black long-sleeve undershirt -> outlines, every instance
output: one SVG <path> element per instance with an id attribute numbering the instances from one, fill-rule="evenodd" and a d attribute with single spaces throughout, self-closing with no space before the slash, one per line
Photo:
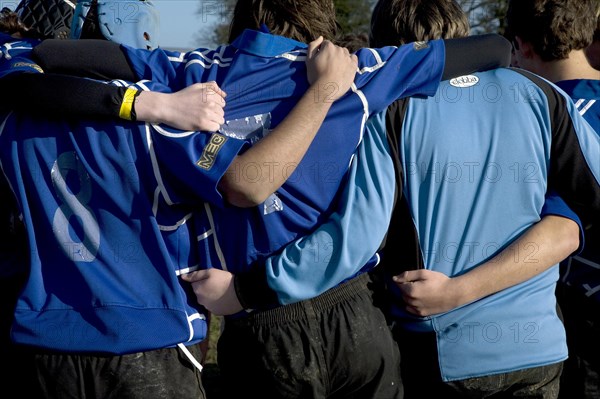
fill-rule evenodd
<path id="1" fill-rule="evenodd" d="M 0 79 L 1 84 L 11 96 L 0 96 L 0 107 L 13 109 L 39 115 L 49 115 L 66 118 L 118 118 L 120 106 L 124 93 L 124 88 L 78 78 L 85 77 L 101 80 L 122 79 L 133 82 L 139 79 L 119 44 L 103 40 L 58 40 L 50 39 L 43 42 L 32 50 L 32 58 L 47 73 L 41 74 L 16 74 Z M 510 62 L 510 43 L 500 35 L 488 34 L 456 39 L 445 40 L 446 56 L 442 80 L 478 71 L 508 66 Z"/>

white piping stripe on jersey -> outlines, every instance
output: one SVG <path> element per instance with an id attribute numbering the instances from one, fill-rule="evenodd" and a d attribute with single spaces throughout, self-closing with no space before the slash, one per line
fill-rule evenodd
<path id="1" fill-rule="evenodd" d="M 218 60 L 215 60 L 209 61 L 206 65 L 204 61 L 195 59 L 187 62 L 185 66 L 186 70 L 190 65 L 196 64 L 200 64 L 203 68 L 208 69 L 212 67 L 214 63 L 215 64 L 221 67 L 227 67 L 231 65 L 231 63 L 222 62 Z"/>
<path id="2" fill-rule="evenodd" d="M 176 133 L 169 132 L 167 131 L 159 125 L 157 124 L 152 124 L 153 128 L 159 133 L 164 136 L 172 138 L 183 138 L 193 134 L 197 132 L 195 131 L 184 131 Z"/>
<path id="3" fill-rule="evenodd" d="M 75 4 L 68 0 L 62 0 L 74 9 L 76 8 Z"/>
<path id="4" fill-rule="evenodd" d="M 579 111 L 580 115 L 584 116 L 583 115 L 593 106 L 593 104 L 597 101 L 593 99 L 589 101 L 587 105 L 580 110 Z"/>
<path id="5" fill-rule="evenodd" d="M 596 269 L 600 269 L 600 264 L 591 261 L 587 259 L 583 258 L 579 256 L 575 256 L 572 258 L 591 267 Z"/>
<path id="6" fill-rule="evenodd" d="M 192 340 L 194 335 L 194 330 L 192 322 L 195 320 L 206 320 L 206 317 L 197 312 L 195 313 L 187 316 L 188 325 L 190 333 L 190 335 L 188 339 L 188 342 Z"/>
<path id="7" fill-rule="evenodd" d="M 372 54 L 375 58 L 378 64 L 382 63 L 383 62 L 378 52 L 371 48 L 368 48 L 368 49 Z"/>
<path id="8" fill-rule="evenodd" d="M 598 292 L 600 292 L 600 286 L 597 286 L 593 288 L 588 284 L 583 284 L 583 286 L 586 290 L 585 296 L 589 297 L 597 293 Z"/>
<path id="9" fill-rule="evenodd" d="M 183 225 L 192 217 L 192 213 L 188 213 L 188 214 L 184 216 L 181 220 L 177 221 L 175 225 L 168 226 L 159 224 L 158 226 L 160 231 L 173 231 L 177 229 Z"/>
<path id="10" fill-rule="evenodd" d="M 586 100 L 582 99 L 580 99 L 576 101 L 575 104 L 576 108 L 580 108 L 578 107 Z"/>
<path id="11" fill-rule="evenodd" d="M 197 237 L 197 241 L 199 242 L 205 239 L 211 235 L 212 235 L 213 231 L 214 230 L 210 229 L 209 230 L 202 234 Z"/>
<path id="12" fill-rule="evenodd" d="M 377 62 L 377 64 L 373 66 L 363 68 L 358 70 L 358 74 L 369 73 L 377 70 L 384 66 L 386 63 L 386 61 L 382 61 L 381 57 L 379 55 L 374 49 L 368 48 L 368 49 L 373 55 Z"/>
<path id="13" fill-rule="evenodd" d="M 158 208 L 158 202 L 160 194 L 160 187 L 157 186 L 154 192 L 152 211 L 155 218 L 157 216 Z"/>
<path id="14" fill-rule="evenodd" d="M 361 69 L 358 70 L 358 74 L 369 73 L 373 72 L 383 67 L 386 63 L 386 61 L 384 61 L 382 62 L 370 67 L 365 67 Z"/>
<path id="15" fill-rule="evenodd" d="M 162 178 L 154 150 L 153 142 L 151 135 L 150 124 L 146 123 L 145 125 L 147 141 L 149 153 L 153 169 L 154 175 L 160 190 L 165 200 L 168 205 L 173 205 L 173 202 L 170 197 L 166 191 Z"/>
<path id="16" fill-rule="evenodd" d="M 201 364 L 198 362 L 184 345 L 180 343 L 180 344 L 177 345 L 190 361 L 200 372 L 203 368 Z"/>
<path id="17" fill-rule="evenodd" d="M 1 125 L 0 126 L 0 136 L 2 135 L 5 127 L 5 125 L 10 116 L 12 115 L 13 111 L 12 111 L 10 112 L 9 112 L 4 120 L 3 120 Z"/>
<path id="18" fill-rule="evenodd" d="M 184 58 L 186 53 L 179 53 L 179 55 L 178 57 L 168 56 L 169 61 L 174 62 L 184 62 Z"/>
<path id="19" fill-rule="evenodd" d="M 276 58 L 284 58 L 294 62 L 299 61 L 306 61 L 307 56 L 305 55 L 297 55 L 288 53 L 284 53 L 275 57 Z"/>
<path id="20" fill-rule="evenodd" d="M 215 250 L 221 264 L 221 270 L 228 271 L 227 265 L 223 255 L 222 249 L 221 248 L 216 234 L 214 234 L 215 230 L 215 226 L 213 217 L 211 209 L 209 204 L 205 201 L 204 205 L 207 217 L 209 221 L 210 227 L 210 231 L 214 233 L 211 235 L 213 235 Z"/>
<path id="21" fill-rule="evenodd" d="M 358 95 L 363 105 L 363 112 L 364 110 L 363 117 L 361 123 L 359 143 L 362 141 L 364 133 L 365 125 L 368 118 L 369 112 L 369 108 L 368 101 L 362 91 L 358 89 L 354 82 L 353 84 L 352 82 L 351 89 L 352 91 Z M 358 143 L 357 146 L 358 148 Z"/>
<path id="22" fill-rule="evenodd" d="M 210 58 L 205 55 L 205 54 L 210 52 L 213 50 L 208 50 L 202 51 L 192 51 L 187 54 L 193 55 L 197 55 L 210 62 L 215 61 L 215 58 Z M 222 47 L 220 52 L 219 53 L 215 52 L 213 52 L 213 57 L 218 56 L 221 62 L 229 62 L 233 61 L 233 58 L 225 58 L 223 55 L 224 51 L 226 47 Z"/>
<path id="23" fill-rule="evenodd" d="M 200 268 L 199 264 L 194 266 L 191 266 L 189 267 L 176 270 L 176 275 L 179 276 L 183 274 L 186 274 L 199 270 Z"/>

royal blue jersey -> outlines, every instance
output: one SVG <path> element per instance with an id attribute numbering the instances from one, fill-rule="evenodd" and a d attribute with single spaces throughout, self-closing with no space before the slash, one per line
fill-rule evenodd
<path id="1" fill-rule="evenodd" d="M 424 267 L 452 277 L 463 274 L 492 258 L 539 220 L 547 190 L 555 190 L 586 222 L 595 217 L 600 209 L 600 139 L 579 114 L 570 99 L 554 86 L 531 74 L 505 69 L 499 69 L 443 82 L 434 98 L 426 100 L 409 99 L 395 132 L 404 176 L 403 184 L 410 214 L 417 236 Z M 408 314 L 401 305 L 394 309 L 394 318 L 404 328 L 416 331 L 432 331 L 436 333 L 441 376 L 447 381 L 501 373 L 560 362 L 567 357 L 564 327 L 556 312 L 555 287 L 559 276 L 556 266 L 525 282 L 442 314 L 421 318 Z M 535 247 L 530 252 L 513 255 L 535 260 Z"/>
<path id="2" fill-rule="evenodd" d="M 207 210 L 214 223 L 207 226 L 200 244 L 207 254 L 206 266 L 224 268 L 235 273 L 246 271 L 253 262 L 264 260 L 294 239 L 310 232 L 321 222 L 335 204 L 340 185 L 346 177 L 351 160 L 361 140 L 367 118 L 383 110 L 396 99 L 407 96 L 433 94 L 439 83 L 444 64 L 444 46 L 442 40 L 426 43 L 378 49 L 363 49 L 358 52 L 359 66 L 352 91 L 334 103 L 315 139 L 303 159 L 284 185 L 263 204 L 252 209 L 241 209 L 213 201 Z M 251 144 L 258 140 L 279 124 L 308 88 L 305 61 L 307 45 L 293 40 L 256 31 L 246 30 L 233 44 L 213 50 L 200 49 L 184 54 L 172 53 L 158 49 L 152 53 L 126 48 L 126 53 L 140 78 L 155 80 L 168 85 L 175 90 L 194 83 L 214 80 L 227 93 L 226 122 L 220 132 L 225 137 L 242 139 Z M 252 179 L 252 171 L 239 170 L 235 171 L 241 179 Z"/>
<path id="3" fill-rule="evenodd" d="M 28 117 L 16 112 L 0 116 L 0 159 L 3 172 L 18 202 L 26 228 L 30 253 L 29 276 L 17 304 L 11 335 L 15 342 L 54 350 L 72 352 L 100 352 L 124 354 L 198 342 L 206 336 L 205 320 L 187 283 L 181 284 L 177 275 L 199 266 L 198 250 L 189 237 L 196 237 L 194 211 L 202 208 L 204 192 L 216 191 L 216 184 L 244 143 L 240 140 L 219 140 L 203 133 L 174 131 L 141 123 L 60 122 Z M 2 73 L 20 72 L 26 67 L 33 73 L 39 69 L 27 59 L 27 51 L 19 46 L 18 53 L 12 54 L 13 46 L 6 46 L 0 65 Z M 149 82 L 138 82 L 137 88 L 167 91 L 167 87 Z M 210 155 L 212 166 L 209 174 L 198 163 Z M 177 166 L 189 160 L 195 167 Z"/>
<path id="4" fill-rule="evenodd" d="M 561 264 L 561 282 L 570 286 L 587 297 L 593 299 L 596 303 L 600 303 L 600 249 L 597 244 L 600 239 L 600 228 L 596 224 L 586 231 L 585 239 L 588 244 L 581 253 L 569 258 Z M 600 134 L 600 80 L 582 80 L 557 81 L 558 86 L 566 92 L 573 100 L 579 112 L 590 124 L 596 133 Z"/>

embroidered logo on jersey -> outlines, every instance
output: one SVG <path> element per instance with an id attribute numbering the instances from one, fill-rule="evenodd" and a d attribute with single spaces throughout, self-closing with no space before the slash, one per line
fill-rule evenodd
<path id="1" fill-rule="evenodd" d="M 479 78 L 477 76 L 473 75 L 464 75 L 466 76 L 462 76 L 455 78 L 451 79 L 449 83 L 452 86 L 460 88 L 467 88 L 475 85 L 479 82 Z"/>
<path id="2" fill-rule="evenodd" d="M 428 42 L 424 41 L 417 41 L 413 43 L 414 50 L 418 51 L 421 50 L 425 49 L 429 47 Z"/>
<path id="3" fill-rule="evenodd" d="M 218 153 L 224 144 L 227 140 L 227 138 L 217 133 L 213 133 L 208 144 L 205 148 L 200 159 L 196 163 L 199 167 L 206 170 L 210 170 L 214 164 Z"/>
<path id="4" fill-rule="evenodd" d="M 41 73 L 44 73 L 43 69 L 38 65 L 34 63 L 18 62 L 16 62 L 10 67 L 15 68 L 31 68 Z"/>

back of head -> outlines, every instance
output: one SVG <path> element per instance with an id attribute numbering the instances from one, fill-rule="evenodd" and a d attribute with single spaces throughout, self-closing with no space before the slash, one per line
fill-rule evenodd
<path id="1" fill-rule="evenodd" d="M 30 31 L 22 22 L 17 14 L 13 11 L 6 7 L 5 7 L 0 10 L 0 32 L 17 37 L 26 37 L 30 35 Z"/>
<path id="2" fill-rule="evenodd" d="M 594 33 L 593 40 L 592 44 L 586 48 L 585 52 L 588 60 L 591 66 L 596 69 L 600 71 L 600 1 L 598 1 L 597 20 L 597 25 Z"/>
<path id="3" fill-rule="evenodd" d="M 416 41 L 426 41 L 436 39 L 446 39 L 460 37 L 465 37 L 469 35 L 469 23 L 466 15 L 458 3 L 454 0 L 380 0 L 376 5 L 372 14 L 371 25 L 370 43 L 371 47 L 395 46 Z"/>
<path id="4" fill-rule="evenodd" d="M 598 0 L 510 0 L 506 18 L 506 34 L 511 40 L 518 36 L 522 40 L 531 44 L 535 52 L 543 61 L 547 62 L 566 59 L 571 51 L 584 49 L 592 43 L 593 33 L 597 23 L 596 11 L 598 6 Z"/>
<path id="5" fill-rule="evenodd" d="M 65 39 L 69 37 L 72 18 L 77 0 L 22 0 L 15 9 L 15 11 L 25 26 L 27 26 L 31 34 L 41 39 L 50 38 L 60 38 Z"/>
<path id="6" fill-rule="evenodd" d="M 245 29 L 259 30 L 262 24 L 266 25 L 272 34 L 284 36 L 302 42 L 308 42 L 322 36 L 326 39 L 334 40 L 337 33 L 337 23 L 333 1 L 329 0 L 238 0 L 235 7 L 230 28 L 229 43 L 236 39 Z"/>
<path id="7" fill-rule="evenodd" d="M 138 48 L 153 49 L 158 47 L 159 14 L 151 0 L 96 0 L 84 1 L 80 0 L 77 4 L 73 18 L 70 38 L 75 39 L 103 39 Z"/>

